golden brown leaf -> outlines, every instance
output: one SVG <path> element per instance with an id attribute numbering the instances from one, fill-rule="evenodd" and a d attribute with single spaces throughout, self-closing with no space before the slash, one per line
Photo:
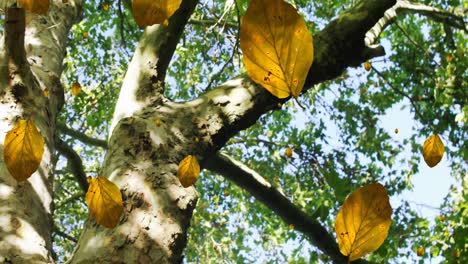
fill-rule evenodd
<path id="1" fill-rule="evenodd" d="M 19 120 L 13 129 L 6 134 L 4 144 L 4 158 L 6 166 L 12 176 L 18 181 L 23 181 L 30 177 L 38 168 L 42 159 L 44 148 L 44 139 L 36 127 L 33 120 L 29 119 L 30 120 Z"/>
<path id="2" fill-rule="evenodd" d="M 200 167 L 198 162 L 195 156 L 191 155 L 189 155 L 183 159 L 179 164 L 178 175 L 179 180 L 183 187 L 187 188 L 195 183 L 199 176 L 200 171 Z"/>
<path id="3" fill-rule="evenodd" d="M 425 251 L 424 247 L 421 246 L 417 248 L 417 256 L 423 256 L 425 252 Z"/>
<path id="4" fill-rule="evenodd" d="M 305 22 L 297 12 L 294 7 L 282 0 L 252 0 L 242 20 L 240 36 L 240 45 L 243 52 L 244 63 L 248 73 L 252 80 L 262 86 L 278 98 L 285 98 L 291 96 L 298 97 L 304 85 L 309 70 L 313 61 L 313 47 L 312 36 L 308 30 Z"/>
<path id="5" fill-rule="evenodd" d="M 371 70 L 371 66 L 372 66 L 370 62 L 368 61 L 367 60 L 364 64 L 364 67 L 366 71 L 370 71 Z"/>
<path id="6" fill-rule="evenodd" d="M 440 138 L 437 134 L 434 134 L 429 137 L 426 140 L 423 145 L 423 157 L 428 166 L 432 168 L 433 167 L 437 165 L 441 160 L 443 156 L 444 152 L 444 145 Z"/>
<path id="7" fill-rule="evenodd" d="M 293 150 L 289 147 L 288 146 L 285 150 L 285 153 L 286 157 L 291 158 L 293 154 Z"/>
<path id="8" fill-rule="evenodd" d="M 345 201 L 337 216 L 335 223 L 335 229 L 340 250 L 343 255 L 348 256 L 350 261 L 355 260 L 365 255 L 378 249 L 387 237 L 391 221 L 391 214 L 392 210 L 389 202 L 389 198 L 384 187 L 380 184 L 370 184 L 358 189 L 349 196 Z"/>
<path id="9" fill-rule="evenodd" d="M 75 82 L 74 84 L 73 82 L 72 89 L 72 95 L 75 96 L 79 95 L 81 91 L 81 86 L 79 82 Z"/>
<path id="10" fill-rule="evenodd" d="M 43 14 L 47 13 L 49 6 L 49 0 L 18 0 L 18 4 L 26 10 L 26 11 L 37 14 Z"/>
<path id="11" fill-rule="evenodd" d="M 449 54 L 446 55 L 446 59 L 445 57 L 447 63 L 450 63 L 453 59 L 453 55 L 449 53 Z"/>
<path id="12" fill-rule="evenodd" d="M 155 24 L 159 24 L 164 23 L 165 20 L 169 19 L 180 6 L 181 0 L 160 0 L 156 1 L 152 0 L 133 0 L 132 5 L 133 15 L 136 22 L 139 26 L 149 26 Z"/>
<path id="13" fill-rule="evenodd" d="M 100 224 L 108 228 L 114 228 L 118 223 L 123 210 L 122 196 L 120 190 L 113 182 L 109 181 L 106 177 L 100 176 L 96 178 L 88 177 L 89 188 L 86 194 L 86 200 L 91 216 L 95 219 L 96 223 Z"/>

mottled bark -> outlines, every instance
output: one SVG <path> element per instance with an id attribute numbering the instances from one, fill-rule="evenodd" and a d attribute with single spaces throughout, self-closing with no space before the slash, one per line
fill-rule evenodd
<path id="1" fill-rule="evenodd" d="M 62 62 L 65 52 L 67 35 L 72 24 L 79 12 L 80 1 L 69 1 L 65 4 L 60 1 L 52 3 L 50 12 L 45 16 L 36 16 L 24 13 L 24 9 L 14 8 L 7 8 L 6 13 L 4 39 L 0 48 L 0 151 L 1 155 L 0 160 L 0 263 L 49 263 L 53 262 L 51 255 L 52 249 L 51 241 L 52 221 L 52 187 L 53 179 L 52 170 L 54 147 L 55 119 L 56 113 L 63 103 L 63 91 L 59 79 L 62 69 Z M 27 181 L 19 183 L 12 177 L 6 168 L 3 159 L 3 145 L 5 134 L 16 124 L 17 120 L 33 118 L 46 142 L 44 154 L 39 168 Z M 49 92 L 49 97 L 44 96 L 43 92 L 47 88 Z"/>

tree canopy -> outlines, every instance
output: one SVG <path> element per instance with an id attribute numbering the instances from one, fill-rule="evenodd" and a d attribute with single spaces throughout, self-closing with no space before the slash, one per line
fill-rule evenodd
<path id="1" fill-rule="evenodd" d="M 317 225 L 338 244 L 335 235 L 335 220 L 347 196 L 359 188 L 372 183 L 381 183 L 390 197 L 398 200 L 402 193 L 412 189 L 412 177 L 421 170 L 423 142 L 433 134 L 440 135 L 446 155 L 454 182 L 441 205 L 437 205 L 437 218 L 428 219 L 421 215 L 409 201 L 400 200 L 398 205 L 392 205 L 391 224 L 385 242 L 365 258 L 376 263 L 397 262 L 402 259 L 423 262 L 436 257 L 442 261 L 464 263 L 468 260 L 466 240 L 467 147 L 468 98 L 466 20 L 467 2 L 446 0 L 413 2 L 400 0 L 375 9 L 387 13 L 375 19 L 378 23 L 366 24 L 369 8 L 381 1 L 320 1 L 288 0 L 298 12 L 313 38 L 314 61 L 308 75 L 304 77 L 305 89 L 259 104 L 265 113 L 256 120 L 245 119 L 232 131 L 226 131 L 219 150 L 213 159 L 200 161 L 202 171 L 195 185 L 199 198 L 190 223 L 184 261 L 188 263 L 303 263 L 328 262 L 335 257 L 327 253 L 328 241 L 309 227 Z M 85 195 L 88 190 L 87 176 L 100 176 L 119 94 L 132 57 L 140 47 L 142 35 L 148 33 L 134 19 L 131 1 L 92 0 L 82 3 L 82 19 L 70 29 L 61 79 L 65 92 L 65 103 L 58 116 L 54 178 L 53 248 L 55 261 L 62 262 L 70 258 L 89 214 Z M 247 76 L 241 40 L 241 21 L 249 6 L 248 0 L 201 0 L 195 7 L 177 42 L 173 55 L 169 52 L 167 71 L 158 77 L 164 82 L 164 97 L 176 102 L 185 102 L 197 99 L 239 76 Z M 391 110 L 396 108 L 410 112 L 415 127 L 397 127 L 390 132 L 380 120 Z M 180 10 L 160 26 L 171 28 L 178 27 L 179 17 Z M 397 139 L 398 130 L 411 131 L 411 136 L 402 140 Z M 171 126 L 170 121 L 155 119 L 156 126 Z M 366 39 L 353 39 L 354 32 L 362 32 Z M 198 135 L 193 135 L 193 143 L 202 140 Z M 297 56 L 307 56 L 303 50 Z M 180 5 L 186 8 L 188 0 Z"/>

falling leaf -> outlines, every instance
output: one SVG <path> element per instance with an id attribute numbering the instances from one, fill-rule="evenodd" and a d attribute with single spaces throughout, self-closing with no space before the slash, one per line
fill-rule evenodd
<path id="1" fill-rule="evenodd" d="M 288 146 L 285 150 L 285 153 L 286 157 L 291 158 L 293 154 L 293 150 L 289 147 Z"/>
<path id="2" fill-rule="evenodd" d="M 47 88 L 46 87 L 43 91 L 43 95 L 44 97 L 48 97 L 49 95 L 49 89 Z"/>
<path id="3" fill-rule="evenodd" d="M 391 214 L 392 210 L 389 202 L 389 198 L 384 187 L 379 183 L 367 185 L 354 191 L 345 201 L 337 216 L 335 223 L 335 229 L 338 241 L 340 252 L 344 255 L 349 257 L 349 261 L 355 260 L 365 255 L 378 249 L 387 237 L 391 221 Z"/>
<path id="4" fill-rule="evenodd" d="M 40 15 L 47 13 L 49 6 L 49 0 L 18 0 L 18 4 L 26 10 L 26 11 L 37 14 L 42 14 Z"/>
<path id="5" fill-rule="evenodd" d="M 33 120 L 29 119 L 30 120 L 19 120 L 13 129 L 6 134 L 4 144 L 4 158 L 6 166 L 13 177 L 18 181 L 23 181 L 30 177 L 38 168 L 42 159 L 44 148 L 44 139 L 36 127 Z"/>
<path id="6" fill-rule="evenodd" d="M 289 230 L 294 230 L 294 224 L 289 224 Z"/>
<path id="7" fill-rule="evenodd" d="M 156 119 L 155 123 L 157 127 L 161 126 L 161 120 L 160 119 Z"/>
<path id="8" fill-rule="evenodd" d="M 364 64 L 364 67 L 366 71 L 370 71 L 371 69 L 371 63 L 368 61 L 367 60 Z"/>
<path id="9" fill-rule="evenodd" d="M 79 95 L 81 91 L 81 86 L 79 82 L 75 82 L 74 84 L 73 82 L 72 89 L 72 95 L 75 96 Z"/>
<path id="10" fill-rule="evenodd" d="M 229 196 L 230 194 L 229 190 L 224 190 L 224 196 Z"/>
<path id="11" fill-rule="evenodd" d="M 109 9 L 109 4 L 105 3 L 104 5 L 103 3 L 103 9 L 104 11 L 108 11 Z"/>
<path id="12" fill-rule="evenodd" d="M 446 59 L 445 57 L 447 63 L 450 63 L 453 59 L 453 55 L 449 53 L 449 54 L 446 55 Z"/>
<path id="13" fill-rule="evenodd" d="M 440 138 L 437 134 L 434 134 L 427 138 L 423 145 L 423 155 L 424 159 L 428 166 L 432 168 L 433 167 L 437 165 L 441 160 L 443 156 L 444 152 L 444 145 Z"/>
<path id="14" fill-rule="evenodd" d="M 421 246 L 417 248 L 417 253 L 416 251 L 417 255 L 418 256 L 423 256 L 425 252 L 425 251 L 424 247 Z"/>
<path id="15" fill-rule="evenodd" d="M 394 133 L 397 134 L 399 133 L 399 129 L 397 128 L 395 128 Z"/>
<path id="16" fill-rule="evenodd" d="M 179 180 L 182 185 L 182 186 L 186 188 L 194 184 L 197 179 L 199 176 L 200 171 L 200 167 L 198 162 L 195 156 L 191 155 L 189 155 L 183 159 L 179 164 L 178 175 Z"/>
<path id="17" fill-rule="evenodd" d="M 155 24 L 160 24 L 169 19 L 180 6 L 181 0 L 160 0 L 156 1 L 152 0 L 133 0 L 132 5 L 134 19 L 139 26 L 149 26 Z"/>
<path id="18" fill-rule="evenodd" d="M 120 190 L 113 182 L 109 181 L 106 177 L 99 176 L 96 178 L 88 177 L 89 188 L 86 194 L 86 202 L 90 211 L 90 215 L 95 219 L 96 223 L 100 224 L 108 228 L 114 228 L 118 223 L 123 210 L 122 196 Z"/>
<path id="19" fill-rule="evenodd" d="M 302 17 L 298 14 L 294 7 L 283 0 L 252 0 L 242 20 L 240 36 L 240 45 L 243 53 L 244 63 L 248 73 L 252 80 L 262 86 L 278 98 L 285 98 L 291 96 L 298 97 L 304 85 L 309 70 L 313 61 L 313 47 L 312 36 L 308 30 L 305 22 Z"/>
<path id="20" fill-rule="evenodd" d="M 87 39 L 89 36 L 89 34 L 86 30 L 85 33 L 84 31 L 82 35 L 84 39 Z"/>

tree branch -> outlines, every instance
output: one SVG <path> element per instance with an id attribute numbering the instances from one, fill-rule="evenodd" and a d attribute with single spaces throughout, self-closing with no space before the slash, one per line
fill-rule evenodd
<path id="1" fill-rule="evenodd" d="M 435 21 L 445 23 L 468 32 L 468 27 L 464 21 L 466 11 L 461 8 L 452 8 L 449 10 L 442 10 L 435 7 L 428 6 L 420 3 L 411 2 L 406 0 L 398 0 L 396 4 L 385 12 L 383 17 L 366 33 L 365 42 L 366 46 L 373 47 L 376 42 L 376 40 L 386 27 L 402 12 L 406 12 L 422 14 Z"/>
<path id="2" fill-rule="evenodd" d="M 125 76 L 116 106 L 110 130 L 110 133 L 120 119 L 127 117 L 151 104 L 157 104 L 163 99 L 164 85 L 164 80 L 168 66 L 185 27 L 199 0 L 183 0 L 179 8 L 169 20 L 169 26 L 161 25 L 147 26 L 141 37 Z"/>
<path id="3" fill-rule="evenodd" d="M 85 173 L 82 161 L 78 154 L 73 150 L 73 148 L 66 143 L 62 139 L 56 138 L 56 148 L 59 153 L 66 157 L 68 161 L 68 165 L 72 173 L 83 191 L 87 193 L 88 185 L 86 173 Z"/>
<path id="4" fill-rule="evenodd" d="M 382 17 L 384 12 L 394 4 L 396 0 L 385 0 L 379 1 L 363 0 L 353 8 L 332 21 L 321 31 L 314 35 L 314 61 L 307 76 L 303 91 L 303 94 L 315 84 L 336 78 L 349 66 L 359 66 L 365 61 L 373 57 L 385 54 L 382 46 L 370 49 L 364 45 L 364 38 L 367 31 Z M 201 97 L 186 103 L 186 107 L 201 113 L 197 119 L 200 134 L 206 134 L 208 138 L 204 141 L 213 146 L 213 154 L 225 144 L 227 140 L 233 136 L 239 131 L 247 128 L 254 124 L 262 115 L 271 110 L 278 108 L 278 103 L 286 101 L 277 99 L 260 86 L 252 82 L 246 74 L 225 83 Z M 203 125 L 206 121 L 210 126 Z"/>
<path id="5" fill-rule="evenodd" d="M 61 132 L 81 141 L 82 142 L 88 145 L 97 146 L 102 148 L 107 149 L 107 141 L 105 140 L 90 137 L 83 133 L 68 127 L 66 124 L 62 123 L 57 123 L 57 129 Z"/>
<path id="6" fill-rule="evenodd" d="M 27 65 L 26 54 L 24 47 L 25 27 L 25 10 L 22 8 L 6 8 L 5 25 L 5 43 L 6 51 L 10 59 L 11 59 L 15 66 L 21 69 Z"/>
<path id="7" fill-rule="evenodd" d="M 334 238 L 328 232 L 319 222 L 314 219 L 314 216 L 309 216 L 298 207 L 291 203 L 287 197 L 281 192 L 275 188 L 260 175 L 256 172 L 240 162 L 235 160 L 224 153 L 218 153 L 205 163 L 205 167 L 209 170 L 217 173 L 223 176 L 249 192 L 253 196 L 277 214 L 288 224 L 293 224 L 295 229 L 305 234 L 311 240 L 312 244 L 331 257 L 335 263 L 347 263 L 347 257 L 343 256 L 340 252 Z M 369 263 L 363 259 L 352 263 Z"/>
<path id="8" fill-rule="evenodd" d="M 78 239 L 64 232 L 55 224 L 54 223 L 53 230 L 57 235 L 58 235 L 74 243 L 77 243 Z"/>

